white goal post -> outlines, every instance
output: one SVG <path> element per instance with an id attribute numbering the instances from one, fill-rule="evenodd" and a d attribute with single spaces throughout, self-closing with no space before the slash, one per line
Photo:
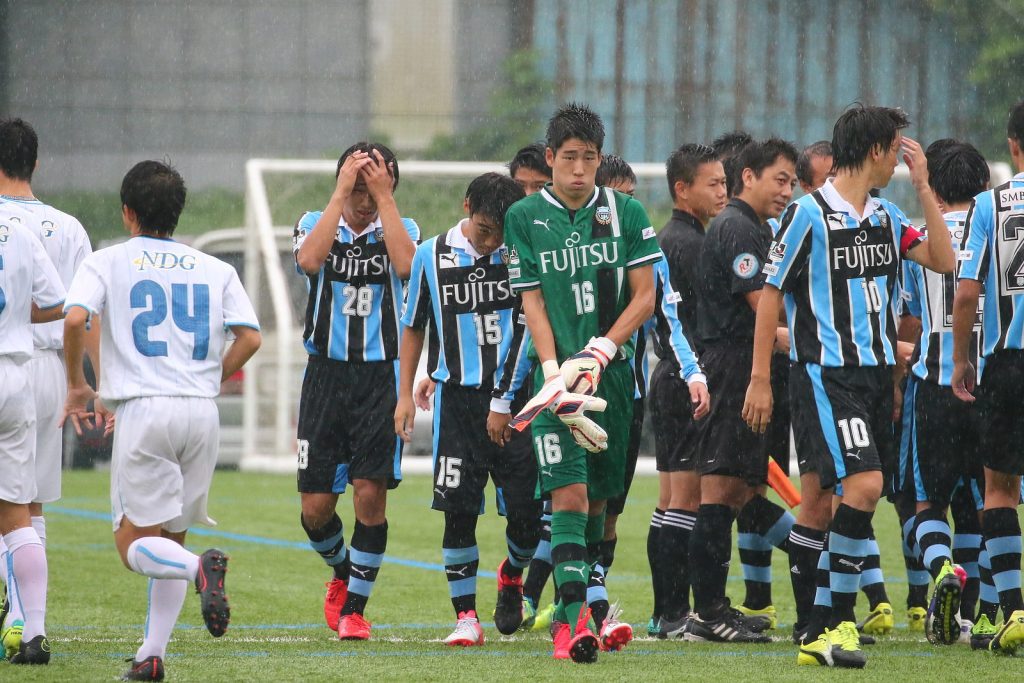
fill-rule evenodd
<path id="1" fill-rule="evenodd" d="M 296 444 L 295 435 L 300 384 L 306 357 L 301 341 L 302 328 L 301 313 L 295 310 L 289 296 L 289 284 L 286 280 L 294 269 L 288 248 L 282 245 L 297 216 L 289 216 L 287 221 L 275 223 L 272 210 L 273 197 L 268 195 L 267 176 L 271 174 L 333 177 L 337 162 L 329 160 L 264 159 L 248 159 L 246 166 L 244 273 L 245 287 L 252 300 L 258 304 L 267 301 L 273 321 L 261 320 L 264 331 L 264 345 L 246 367 L 243 388 L 242 452 L 239 465 L 242 470 L 288 472 L 295 470 Z M 401 161 L 400 170 L 403 184 L 425 179 L 470 179 L 485 172 L 507 172 L 507 165 L 497 162 Z M 664 164 L 647 162 L 630 164 L 640 181 L 664 181 Z M 993 185 L 1012 177 L 1008 164 L 991 164 Z M 896 179 L 906 181 L 909 177 L 907 167 L 897 167 Z M 416 206 L 406 206 L 400 202 L 404 215 L 417 216 Z M 318 208 L 315 203 L 307 208 Z"/>

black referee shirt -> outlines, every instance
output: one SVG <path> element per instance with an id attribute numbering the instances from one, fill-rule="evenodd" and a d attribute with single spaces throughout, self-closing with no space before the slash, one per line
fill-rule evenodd
<path id="1" fill-rule="evenodd" d="M 754 210 L 742 200 L 734 197 L 712 222 L 702 243 L 698 319 L 698 333 L 703 346 L 726 343 L 737 344 L 753 343 L 755 313 L 746 300 L 745 294 L 762 289 L 765 279 L 762 270 L 772 238 L 770 228 L 761 222 Z"/>
<path id="2" fill-rule="evenodd" d="M 680 296 L 677 313 L 683 327 L 683 333 L 699 357 L 703 349 L 697 334 L 698 297 L 700 256 L 705 234 L 704 226 L 694 215 L 679 209 L 673 209 L 671 217 L 658 234 L 658 241 L 668 265 L 672 287 Z M 667 349 L 666 358 L 673 359 L 673 353 Z M 660 349 L 656 349 L 661 357 Z"/>

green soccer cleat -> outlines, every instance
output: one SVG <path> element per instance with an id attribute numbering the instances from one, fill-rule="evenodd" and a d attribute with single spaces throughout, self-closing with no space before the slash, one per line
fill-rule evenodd
<path id="1" fill-rule="evenodd" d="M 555 605 L 552 603 L 536 612 L 533 624 L 530 629 L 532 632 L 540 631 L 545 632 L 549 630 L 551 626 L 555 609 Z"/>
<path id="2" fill-rule="evenodd" d="M 1013 655 L 1020 645 L 1024 644 L 1024 610 L 1015 610 L 993 637 L 989 644 L 989 650 L 996 653 Z"/>
<path id="3" fill-rule="evenodd" d="M 537 612 L 530 599 L 524 596 L 522 600 L 522 609 L 523 619 L 519 629 L 521 631 L 528 631 L 532 630 L 536 618 Z"/>
<path id="4" fill-rule="evenodd" d="M 735 608 L 744 615 L 750 617 L 762 617 L 768 621 L 768 626 L 763 630 L 768 630 L 776 628 L 777 624 L 777 613 L 776 609 L 772 604 L 760 609 L 754 609 L 748 608 L 743 605 L 740 605 Z"/>
<path id="5" fill-rule="evenodd" d="M 661 618 L 652 616 L 649 621 L 646 628 L 648 637 L 663 639 L 663 630 L 661 626 Z"/>
<path id="6" fill-rule="evenodd" d="M 961 574 L 966 580 L 966 575 L 963 569 L 946 559 L 936 578 L 935 587 L 931 603 L 931 618 L 926 620 L 926 636 L 929 642 L 936 644 L 953 644 L 959 639 L 960 631 L 957 615 L 959 611 L 962 587 Z"/>
<path id="7" fill-rule="evenodd" d="M 927 619 L 927 608 L 916 606 L 908 608 L 906 614 L 908 622 L 908 630 L 912 632 L 924 632 Z"/>
<path id="8" fill-rule="evenodd" d="M 860 648 L 859 635 L 854 622 L 841 622 L 835 630 L 827 630 L 816 640 L 809 643 L 801 644 L 797 660 L 797 665 L 824 666 L 842 668 L 863 668 L 866 663 L 866 657 Z"/>
<path id="9" fill-rule="evenodd" d="M 856 629 L 864 633 L 872 635 L 887 635 L 894 629 L 894 618 L 891 604 L 883 602 L 878 604 L 860 623 L 856 624 Z"/>
<path id="10" fill-rule="evenodd" d="M 990 643 L 992 639 L 1000 629 L 990 621 L 987 616 L 982 614 L 972 628 L 970 635 L 970 642 L 971 648 L 975 650 L 982 649 L 988 649 Z"/>

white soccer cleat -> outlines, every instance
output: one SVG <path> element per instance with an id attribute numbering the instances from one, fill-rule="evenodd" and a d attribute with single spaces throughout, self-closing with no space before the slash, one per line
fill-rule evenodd
<path id="1" fill-rule="evenodd" d="M 602 651 L 619 651 L 625 648 L 633 638 L 633 630 L 630 624 L 620 620 L 622 612 L 617 602 L 610 607 L 608 615 L 600 630 L 599 643 Z"/>
<path id="2" fill-rule="evenodd" d="M 484 645 L 485 640 L 483 630 L 480 624 L 475 611 L 470 610 L 460 613 L 454 631 L 442 641 L 449 646 L 465 647 L 480 646 Z"/>

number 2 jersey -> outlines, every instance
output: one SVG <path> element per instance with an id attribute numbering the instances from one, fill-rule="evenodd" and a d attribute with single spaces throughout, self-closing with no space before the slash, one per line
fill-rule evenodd
<path id="1" fill-rule="evenodd" d="M 161 396 L 213 398 L 220 392 L 222 363 L 229 327 L 242 326 L 259 329 L 254 309 L 233 267 L 222 261 L 174 240 L 139 235 L 115 246 L 96 251 L 85 258 L 73 279 L 64 306 L 65 312 L 76 306 L 100 316 L 102 372 L 99 391 L 104 400 L 125 400 L 140 397 Z"/>
<path id="2" fill-rule="evenodd" d="M 520 305 L 508 282 L 507 251 L 504 245 L 485 257 L 477 254 L 462 231 L 463 221 L 440 236 L 427 240 L 417 248 L 412 265 L 408 294 L 402 324 L 413 329 L 430 332 L 429 374 L 435 380 L 491 391 L 501 379 L 514 337 L 514 325 Z"/>
<path id="3" fill-rule="evenodd" d="M 958 279 L 973 279 L 985 284 L 985 295 L 982 334 L 982 354 L 987 357 L 998 351 L 1006 349 L 1024 350 L 1024 173 L 1018 173 L 1010 181 L 976 196 L 966 218 L 963 243 L 959 254 Z"/>
<path id="4" fill-rule="evenodd" d="M 590 200 L 578 210 L 570 211 L 548 187 L 517 202 L 508 210 L 505 220 L 505 240 L 509 250 L 509 276 L 514 291 L 518 293 L 540 288 L 555 339 L 557 360 L 561 361 L 583 348 L 592 337 L 605 336 L 629 302 L 628 270 L 652 264 L 662 258 L 655 232 L 641 203 L 630 196 L 602 187 L 596 187 Z M 626 360 L 634 356 L 634 342 L 630 340 L 619 349 Z M 530 355 L 536 359 L 535 350 L 531 348 Z"/>
<path id="5" fill-rule="evenodd" d="M 309 354 L 324 356 L 334 360 L 359 362 L 392 361 L 398 359 L 403 293 L 403 282 L 391 264 L 384 240 L 384 231 L 379 218 L 357 235 L 342 219 L 327 257 L 317 273 L 307 274 L 297 267 L 299 273 L 306 275 L 309 292 L 303 336 L 304 345 Z M 322 215 L 322 211 L 306 212 L 295 225 L 293 243 L 295 255 Z M 413 219 L 403 218 L 403 224 L 414 244 L 420 240 L 419 228 Z"/>

